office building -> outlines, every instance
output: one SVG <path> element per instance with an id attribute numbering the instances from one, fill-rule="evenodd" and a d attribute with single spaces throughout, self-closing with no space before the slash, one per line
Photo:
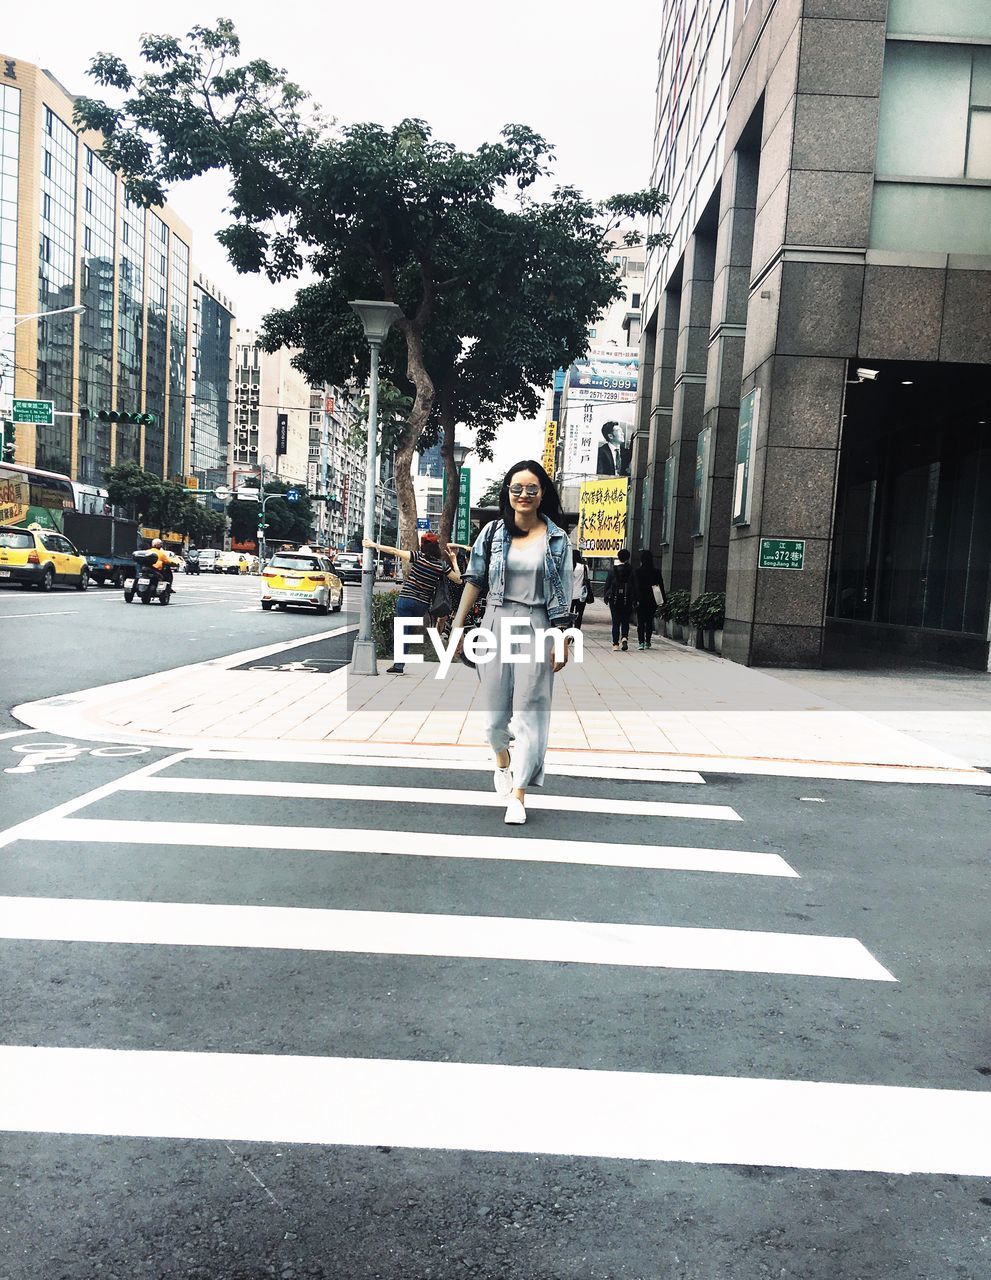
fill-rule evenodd
<path id="1" fill-rule="evenodd" d="M 991 4 L 977 0 L 663 0 L 653 180 L 671 199 L 651 230 L 667 232 L 671 244 L 647 255 L 638 415 L 633 461 L 634 539 L 660 552 L 668 587 L 727 592 L 723 655 L 750 664 L 807 665 L 857 660 L 865 653 L 929 657 L 980 667 L 987 665 L 991 534 Z"/>
<path id="2" fill-rule="evenodd" d="M 319 403 L 314 409 L 310 399 L 322 396 L 322 388 L 311 388 L 306 378 L 292 363 L 295 352 L 285 347 L 270 353 L 261 349 L 255 330 L 237 328 L 236 333 L 235 368 L 235 428 L 231 451 L 232 472 L 235 478 L 243 472 L 254 471 L 263 463 L 267 475 L 306 486 L 311 416 L 319 414 Z"/>
<path id="3" fill-rule="evenodd" d="M 236 322 L 233 303 L 198 271 L 192 282 L 192 327 L 191 410 L 189 473 L 199 488 L 208 490 L 227 485 L 230 479 L 229 452 L 234 430 L 234 395 L 233 386 Z"/>
<path id="4" fill-rule="evenodd" d="M 0 55 L 0 414 L 8 416 L 12 397 L 53 401 L 53 425 L 17 425 L 16 460 L 66 474 L 83 483 L 101 485 L 105 468 L 130 458 L 159 475 L 180 478 L 187 474 L 190 414 L 190 231 L 168 206 L 147 210 L 127 200 L 120 180 L 100 158 L 100 135 L 76 129 L 73 123 L 74 97 L 47 71 L 9 55 Z M 83 306 L 82 315 L 60 314 L 14 323 L 14 317 Z"/>

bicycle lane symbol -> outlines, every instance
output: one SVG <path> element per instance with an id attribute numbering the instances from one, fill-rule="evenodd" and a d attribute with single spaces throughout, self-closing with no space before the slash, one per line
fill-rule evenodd
<path id="1" fill-rule="evenodd" d="M 20 775 L 33 773 L 41 766 L 75 761 L 85 755 L 101 758 L 124 758 L 147 753 L 151 748 L 140 746 L 111 746 L 92 749 L 72 743 L 62 742 L 47 743 L 29 743 L 12 746 L 11 750 L 22 757 L 16 766 L 4 768 L 4 774 Z"/>

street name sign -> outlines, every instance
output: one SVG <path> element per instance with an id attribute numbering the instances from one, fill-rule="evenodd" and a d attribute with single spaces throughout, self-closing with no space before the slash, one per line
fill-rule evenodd
<path id="1" fill-rule="evenodd" d="M 54 402 L 50 400 L 14 399 L 12 405 L 14 423 L 24 423 L 38 425 L 54 425 Z"/>
<path id="2" fill-rule="evenodd" d="M 759 553 L 759 567 L 763 569 L 781 569 L 800 570 L 804 568 L 805 548 L 805 540 L 761 538 Z"/>

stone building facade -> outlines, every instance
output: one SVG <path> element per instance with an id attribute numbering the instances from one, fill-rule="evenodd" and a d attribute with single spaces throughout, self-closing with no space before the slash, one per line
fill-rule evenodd
<path id="1" fill-rule="evenodd" d="M 633 462 L 634 540 L 659 552 L 669 587 L 727 591 L 724 655 L 750 665 L 816 665 L 874 653 L 926 656 L 981 667 L 987 665 L 991 510 L 991 6 L 979 0 L 664 0 L 653 180 L 671 198 L 658 225 L 671 244 L 647 257 L 638 426 Z"/>

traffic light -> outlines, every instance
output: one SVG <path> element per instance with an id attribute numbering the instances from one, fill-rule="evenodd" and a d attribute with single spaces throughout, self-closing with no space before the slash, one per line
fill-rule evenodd
<path id="1" fill-rule="evenodd" d="M 0 461 L 14 461 L 16 444 L 16 426 L 12 420 L 7 420 L 0 423 L 0 440 L 3 444 L 0 448 Z"/>
<path id="2" fill-rule="evenodd" d="M 156 425 L 157 420 L 155 415 L 151 413 L 123 412 L 112 409 L 102 409 L 95 411 L 88 407 L 82 407 L 79 412 L 80 420 L 87 421 L 94 417 L 105 423 L 119 423 L 123 424 L 152 426 Z"/>

